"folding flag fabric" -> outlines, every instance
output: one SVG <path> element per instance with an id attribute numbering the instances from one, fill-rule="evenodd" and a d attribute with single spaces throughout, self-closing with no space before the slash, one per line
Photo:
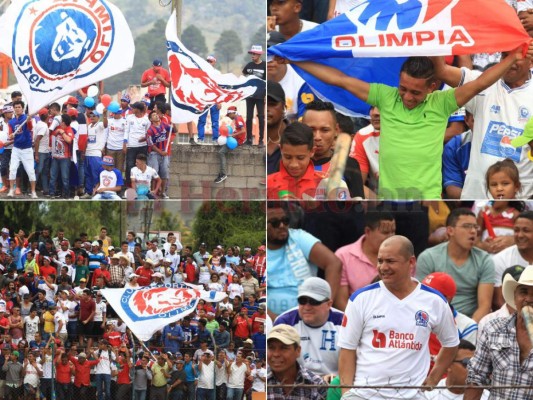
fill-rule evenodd
<path id="1" fill-rule="evenodd" d="M 199 290 L 196 286 L 180 285 L 169 285 L 158 287 L 146 287 L 131 289 L 104 289 L 100 290 L 108 303 L 118 315 L 138 338 L 143 341 L 149 340 L 153 334 L 168 324 L 182 319 L 195 310 L 200 299 L 210 302 L 220 302 L 228 295 L 222 292 Z"/>
<path id="2" fill-rule="evenodd" d="M 361 0 L 348 12 L 313 29 L 299 34 L 282 44 L 269 48 L 269 54 L 276 55 L 295 61 L 311 60 L 337 68 L 347 74 L 369 82 L 385 83 L 394 86 L 398 83 L 399 71 L 404 59 L 397 57 L 418 56 L 459 55 L 487 52 L 509 51 L 521 46 L 526 50 L 530 38 L 517 17 L 516 11 L 503 0 Z M 300 69 L 294 68 L 321 98 L 334 102 L 338 110 L 354 116 L 368 114 L 369 106 L 343 90 L 325 85 Z"/>
<path id="3" fill-rule="evenodd" d="M 215 104 L 238 102 L 252 95 L 258 90 L 264 89 L 266 82 L 254 76 L 243 77 L 232 74 L 222 74 L 201 57 L 187 50 L 177 37 L 175 12 L 173 13 L 167 23 L 166 32 L 168 55 L 168 61 L 171 78 L 171 89 L 172 123 L 183 123 L 195 120 L 211 106 Z"/>
<path id="4" fill-rule="evenodd" d="M 70 0 L 28 0 L 26 1 L 14 1 L 0 18 L 0 51 L 12 58 L 15 75 L 21 89 L 28 101 L 29 114 L 36 113 L 39 109 L 63 96 L 96 82 L 132 68 L 134 56 L 134 44 L 131 32 L 123 15 L 117 7 L 105 0 L 88 0 L 84 1 Z"/>

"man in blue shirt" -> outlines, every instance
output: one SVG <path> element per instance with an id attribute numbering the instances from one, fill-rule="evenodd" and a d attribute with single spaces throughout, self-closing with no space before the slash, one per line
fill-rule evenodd
<path id="1" fill-rule="evenodd" d="M 183 330 L 182 330 L 181 326 L 176 324 L 176 322 L 173 322 L 166 326 L 165 326 L 162 333 L 165 353 L 170 351 L 173 355 L 174 354 L 180 351 L 180 342 L 183 342 L 184 338 Z"/>

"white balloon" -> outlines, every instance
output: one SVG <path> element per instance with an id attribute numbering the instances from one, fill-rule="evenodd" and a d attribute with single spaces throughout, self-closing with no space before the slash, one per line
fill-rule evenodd
<path id="1" fill-rule="evenodd" d="M 227 137 L 225 136 L 219 136 L 217 140 L 217 143 L 222 146 L 223 144 L 224 146 L 227 142 Z"/>
<path id="2" fill-rule="evenodd" d="M 87 91 L 87 95 L 90 97 L 94 97 L 98 95 L 99 91 L 98 87 L 95 85 L 93 85 L 89 87 Z"/>
<path id="3" fill-rule="evenodd" d="M 100 103 L 96 106 L 96 110 L 100 115 L 104 113 L 103 112 L 105 108 L 105 106 L 101 103 Z"/>

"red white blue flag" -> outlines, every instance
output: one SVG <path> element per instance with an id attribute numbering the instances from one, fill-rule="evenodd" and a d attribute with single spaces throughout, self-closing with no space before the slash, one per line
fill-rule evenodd
<path id="1" fill-rule="evenodd" d="M 159 287 L 146 287 L 131 289 L 102 289 L 101 291 L 107 302 L 138 338 L 143 341 L 149 340 L 154 334 L 168 324 L 179 320 L 193 312 L 196 308 L 200 299 L 210 302 L 220 302 L 228 295 L 224 292 L 209 291 L 201 290 L 200 286 L 180 284 L 182 285 L 167 285 Z"/>
<path id="2" fill-rule="evenodd" d="M 124 17 L 118 8 L 106 0 L 25 0 L 12 1 L 5 14 L 0 17 L 0 52 L 12 58 L 15 75 L 22 92 L 27 98 L 30 114 L 35 113 L 44 106 L 72 92 L 131 68 L 133 64 L 134 54 L 134 44 L 131 32 Z"/>
<path id="3" fill-rule="evenodd" d="M 526 48 L 531 39 L 520 22 L 514 9 L 503 0 L 360 0 L 350 11 L 312 29 L 299 34 L 282 44 L 271 47 L 267 52 L 296 61 L 311 60 L 340 69 L 347 74 L 366 81 L 397 85 L 401 65 L 407 56 L 438 56 L 471 54 L 485 52 L 489 53 L 512 50 L 520 46 Z M 297 71 L 319 96 L 336 104 L 339 111 L 352 115 L 367 115 L 369 106 L 339 88 L 327 86 L 296 67 Z"/>
<path id="4" fill-rule="evenodd" d="M 168 62 L 171 78 L 171 114 L 173 123 L 183 123 L 195 120 L 215 104 L 238 102 L 252 95 L 259 90 L 264 90 L 265 82 L 256 76 L 240 77 L 230 73 L 223 74 L 214 68 L 201 57 L 189 51 L 177 37 L 175 11 L 167 23 L 166 32 L 168 56 Z"/>

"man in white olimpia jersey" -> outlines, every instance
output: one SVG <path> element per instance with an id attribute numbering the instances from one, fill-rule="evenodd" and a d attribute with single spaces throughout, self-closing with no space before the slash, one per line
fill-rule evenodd
<path id="1" fill-rule="evenodd" d="M 341 348 L 339 359 L 339 373 L 341 385 L 368 386 L 376 386 L 376 389 L 362 388 L 343 388 L 344 399 L 387 399 L 391 398 L 414 399 L 425 399 L 424 395 L 417 389 L 378 388 L 385 386 L 425 386 L 434 387 L 453 360 L 457 352 L 459 340 L 452 313 L 448 304 L 441 294 L 411 278 L 410 271 L 416 264 L 413 245 L 406 237 L 396 235 L 385 240 L 380 247 L 378 254 L 378 271 L 381 281 L 364 287 L 353 293 L 347 305 L 338 343 Z M 434 367 L 428 375 L 430 362 L 428 344 L 429 337 L 432 332 L 436 334 L 443 347 L 436 359 Z"/>

